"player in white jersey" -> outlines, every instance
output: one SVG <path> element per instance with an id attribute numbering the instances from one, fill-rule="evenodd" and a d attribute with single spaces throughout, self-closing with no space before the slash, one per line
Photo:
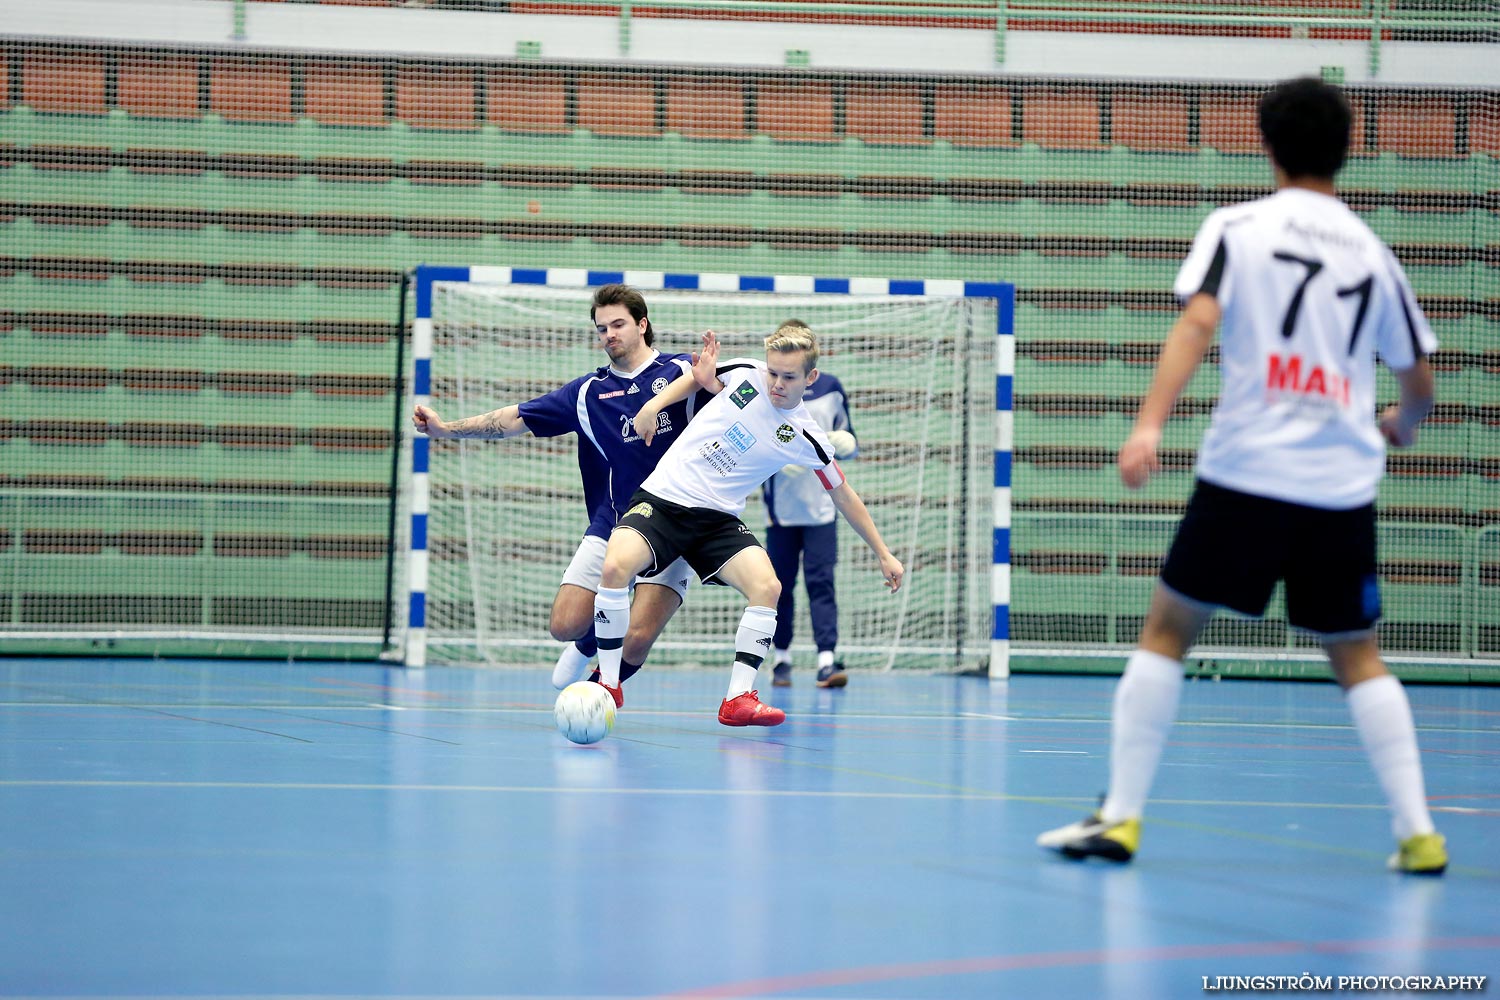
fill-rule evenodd
<path id="1" fill-rule="evenodd" d="M 795 589 L 799 572 L 803 579 L 816 654 L 816 686 L 824 688 L 843 688 L 849 677 L 836 657 L 838 638 L 838 609 L 835 577 L 838 553 L 837 512 L 823 485 L 802 466 L 788 465 L 766 481 L 761 490 L 767 515 L 765 546 L 782 587 L 772 645 L 774 687 L 791 686 L 793 667 L 790 646 L 794 631 Z M 836 459 L 848 460 L 858 456 L 859 444 L 854 434 L 847 393 L 839 379 L 825 370 L 809 387 L 802 400 L 832 443 Z"/>
<path id="2" fill-rule="evenodd" d="M 602 684 L 613 693 L 618 689 L 619 647 L 630 626 L 631 612 L 625 587 L 637 574 L 648 581 L 681 556 L 704 581 L 733 585 L 750 602 L 738 627 L 729 687 L 717 713 L 725 726 L 776 726 L 786 719 L 784 711 L 761 703 L 753 685 L 775 629 L 780 583 L 765 551 L 740 519 L 748 495 L 786 464 L 801 464 L 818 477 L 841 513 L 877 556 L 885 583 L 894 593 L 901 585 L 905 569 L 884 543 L 865 505 L 843 475 L 827 437 L 801 400 L 808 385 L 818 379 L 816 339 L 804 325 L 787 324 L 766 339 L 766 361 L 743 360 L 717 366 L 719 346 L 713 332 L 707 333 L 692 375 L 679 380 L 644 406 L 636 418 L 638 431 L 649 440 L 655 435 L 657 411 L 691 395 L 699 385 L 716 394 L 672 444 L 640 489 L 610 539 L 594 609 Z"/>
<path id="3" fill-rule="evenodd" d="M 593 606 L 608 537 L 631 495 L 654 466 L 662 450 L 651 450 L 634 429 L 633 421 L 643 402 L 684 374 L 691 379 L 689 355 L 662 355 L 653 348 L 654 336 L 644 298 L 635 288 L 615 283 L 597 288 L 589 312 L 596 334 L 611 363 L 530 401 L 447 423 L 431 407 L 417 406 L 413 419 L 417 430 L 435 438 L 506 438 L 528 433 L 544 438 L 572 432 L 577 435 L 580 472 L 591 523 L 561 581 L 551 611 L 549 629 L 553 637 L 565 644 L 553 673 L 553 685 L 561 689 L 581 677 L 594 654 Z M 680 562 L 636 593 L 635 625 L 625 645 L 625 679 L 640 669 L 653 643 L 684 598 L 690 570 Z M 663 433 L 679 431 L 691 415 L 689 406 L 679 405 L 658 418 Z"/>
<path id="4" fill-rule="evenodd" d="M 1278 185 L 1274 195 L 1212 213 L 1199 231 L 1174 287 L 1185 306 L 1167 338 L 1133 430 L 1118 454 L 1124 484 L 1137 489 L 1159 468 L 1158 445 L 1168 415 L 1221 328 L 1221 394 L 1198 455 L 1196 486 L 1160 575 L 1138 642 L 1114 695 L 1109 790 L 1096 814 L 1040 836 L 1037 843 L 1071 856 L 1129 861 L 1138 846 L 1140 818 L 1179 699 L 1184 658 L 1218 606 L 1260 617 L 1278 580 L 1284 581 L 1288 622 L 1319 636 L 1389 806 L 1398 847 L 1389 867 L 1414 874 L 1440 874 L 1448 864 L 1445 843 L 1430 819 L 1410 706 L 1403 688 L 1382 662 L 1374 629 L 1380 614 L 1374 502 L 1386 445 L 1408 447 L 1433 404 L 1433 373 L 1427 358 L 1438 346 L 1395 257 L 1336 195 L 1333 180 L 1347 153 L 1352 115 L 1341 91 L 1312 77 L 1273 87 L 1259 103 L 1259 123 Z M 1392 370 L 1401 398 L 1375 418 L 1376 356 Z"/>

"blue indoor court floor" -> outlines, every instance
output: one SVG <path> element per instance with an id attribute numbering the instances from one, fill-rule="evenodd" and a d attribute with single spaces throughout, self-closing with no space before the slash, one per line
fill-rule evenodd
<path id="1" fill-rule="evenodd" d="M 630 682 L 615 734 L 593 747 L 573 747 L 554 731 L 546 670 L 396 669 L 328 663 L 0 658 L 0 995 L 9 997 L 992 998 L 1203 998 L 1220 976 L 1488 976 L 1500 975 L 1500 687 L 1410 686 L 1430 798 L 1454 862 L 1443 879 L 1401 877 L 1383 869 L 1392 844 L 1386 811 L 1333 684 L 1245 681 L 1188 683 L 1134 864 L 1072 863 L 1035 848 L 1036 834 L 1087 812 L 1105 783 L 1112 678 L 1021 675 L 1004 682 L 941 675 L 855 672 L 845 691 L 818 690 L 804 671 L 793 688 L 761 693 L 791 713 L 777 730 L 732 730 L 714 720 L 728 670 L 649 670 Z"/>

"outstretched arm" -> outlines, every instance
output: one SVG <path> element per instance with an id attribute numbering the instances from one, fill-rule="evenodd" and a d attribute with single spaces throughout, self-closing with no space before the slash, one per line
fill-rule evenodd
<path id="1" fill-rule="evenodd" d="M 499 439 L 517 436 L 529 431 L 521 417 L 518 406 L 514 405 L 452 422 L 444 422 L 436 411 L 427 406 L 417 405 L 412 420 L 417 431 L 432 438 L 466 438 Z"/>
<path id="2" fill-rule="evenodd" d="M 1117 462 L 1122 481 L 1129 489 L 1139 489 L 1160 467 L 1158 449 L 1163 428 L 1179 396 L 1193 376 L 1208 351 L 1221 315 L 1220 305 L 1210 294 L 1198 293 L 1189 300 L 1168 335 L 1160 353 L 1151 385 L 1143 400 L 1131 433 L 1119 450 Z"/>
<path id="3" fill-rule="evenodd" d="M 900 589 L 904 575 L 904 568 L 885 544 L 868 510 L 862 500 L 847 481 L 828 493 L 838 510 L 877 556 L 885 583 L 893 593 Z"/>

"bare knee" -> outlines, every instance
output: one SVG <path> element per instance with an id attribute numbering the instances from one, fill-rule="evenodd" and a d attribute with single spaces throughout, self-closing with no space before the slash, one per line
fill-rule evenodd
<path id="1" fill-rule="evenodd" d="M 753 587 L 749 588 L 750 592 L 745 595 L 752 606 L 775 608 L 779 602 L 782 591 L 782 584 L 773 574 L 757 582 Z"/>
<path id="2" fill-rule="evenodd" d="M 553 639 L 560 642 L 570 642 L 584 636 L 591 626 L 593 616 L 594 592 L 576 584 L 564 583 L 559 589 L 552 606 L 549 621 L 549 631 Z"/>
<path id="3" fill-rule="evenodd" d="M 1372 634 L 1338 639 L 1325 639 L 1323 644 L 1336 680 L 1345 691 L 1358 684 L 1390 673 L 1380 655 L 1376 638 Z"/>
<path id="4" fill-rule="evenodd" d="M 601 586 L 613 589 L 621 589 L 627 587 L 637 571 L 637 567 L 630 565 L 626 559 L 619 557 L 607 557 L 604 563 L 601 575 Z"/>
<path id="5" fill-rule="evenodd" d="M 549 631 L 552 638 L 559 642 L 570 642 L 584 636 L 592 622 L 592 614 L 581 614 L 570 609 L 554 606 L 549 623 Z"/>
<path id="6" fill-rule="evenodd" d="M 1137 642 L 1139 648 L 1180 661 L 1184 659 L 1195 643 L 1199 634 L 1214 612 L 1213 608 L 1184 598 L 1159 583 L 1153 593 L 1151 602 Z"/>

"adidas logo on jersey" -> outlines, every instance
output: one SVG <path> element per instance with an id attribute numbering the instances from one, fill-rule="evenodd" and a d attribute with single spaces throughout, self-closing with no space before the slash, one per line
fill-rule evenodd
<path id="1" fill-rule="evenodd" d="M 626 392 L 626 394 L 636 394 L 640 392 L 639 386 L 633 382 L 629 388 Z"/>

